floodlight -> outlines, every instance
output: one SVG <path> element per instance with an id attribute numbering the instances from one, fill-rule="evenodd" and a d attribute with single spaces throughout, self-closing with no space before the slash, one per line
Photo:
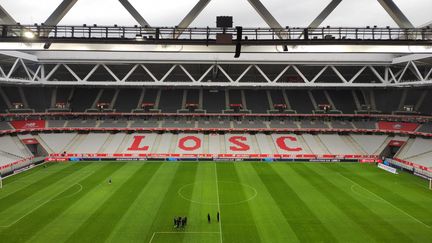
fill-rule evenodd
<path id="1" fill-rule="evenodd" d="M 34 33 L 30 31 L 25 31 L 23 35 L 25 38 L 31 39 L 35 37 Z"/>

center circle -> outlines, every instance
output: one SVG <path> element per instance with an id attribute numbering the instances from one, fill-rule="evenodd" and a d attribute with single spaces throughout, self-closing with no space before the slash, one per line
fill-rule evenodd
<path id="1" fill-rule="evenodd" d="M 200 182 L 197 182 L 184 185 L 178 190 L 178 195 L 182 198 L 193 203 L 208 205 L 232 205 L 244 203 L 249 201 L 255 198 L 258 194 L 257 190 L 253 187 L 249 185 L 237 182 L 229 181 L 218 181 L 217 188 L 215 182 L 216 181 L 204 181 Z"/>

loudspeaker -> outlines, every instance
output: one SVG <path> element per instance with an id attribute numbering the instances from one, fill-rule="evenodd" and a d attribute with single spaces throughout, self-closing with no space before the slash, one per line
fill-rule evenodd
<path id="1" fill-rule="evenodd" d="M 216 20 L 216 24 L 218 28 L 232 28 L 233 26 L 233 17 L 231 16 L 217 16 Z"/>
<path id="2" fill-rule="evenodd" d="M 236 46 L 234 58 L 239 58 L 241 53 L 241 48 L 242 32 L 242 27 L 240 26 L 238 26 L 236 27 L 237 33 Z"/>

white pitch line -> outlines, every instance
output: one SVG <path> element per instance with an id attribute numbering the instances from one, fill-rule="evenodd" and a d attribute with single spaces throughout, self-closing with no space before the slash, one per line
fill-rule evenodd
<path id="1" fill-rule="evenodd" d="M 412 219 L 423 225 L 428 228 L 430 228 L 432 227 L 428 225 L 401 209 L 390 202 L 386 200 L 380 196 L 371 191 L 355 182 L 349 178 L 343 175 L 342 173 L 338 172 L 341 176 L 345 178 L 354 184 L 355 184 L 360 187 L 364 189 L 370 193 L 374 195 L 378 198 L 385 202 L 394 208 L 398 210 L 406 215 Z"/>
<path id="2" fill-rule="evenodd" d="M 153 241 L 154 237 L 155 236 L 157 232 L 154 232 L 152 235 L 151 240 L 150 238 L 149 243 L 151 243 Z"/>
<path id="3" fill-rule="evenodd" d="M 221 233 L 218 231 L 212 232 L 214 231 L 206 231 L 208 232 L 204 231 L 200 232 L 199 231 L 195 232 L 187 231 L 181 232 L 177 232 L 171 231 L 173 232 L 154 232 L 154 234 L 217 234 Z"/>
<path id="4" fill-rule="evenodd" d="M 160 234 L 220 234 L 220 232 L 204 232 L 206 231 L 202 232 L 190 232 L 184 231 L 186 232 L 154 232 L 152 235 L 151 240 L 150 238 L 149 243 L 153 243 L 152 242 L 154 239 L 155 235 Z"/>
<path id="5" fill-rule="evenodd" d="M 36 210 L 48 203 L 52 201 L 53 201 L 53 199 L 77 184 L 74 184 L 64 190 L 56 194 L 48 200 L 43 203 L 32 209 L 22 216 L 8 225 L 4 226 L 0 226 L 0 228 L 7 228 L 13 225 L 18 222 L 25 217 Z M 82 190 L 82 185 L 81 188 Z"/>
<path id="6" fill-rule="evenodd" d="M 221 223 L 221 216 L 220 207 L 219 192 L 218 181 L 217 166 L 215 161 L 215 178 L 216 186 L 217 190 L 216 190 L 218 210 L 219 216 L 219 220 L 218 225 L 219 223 L 220 240 L 221 243 L 223 242 L 222 230 Z"/>

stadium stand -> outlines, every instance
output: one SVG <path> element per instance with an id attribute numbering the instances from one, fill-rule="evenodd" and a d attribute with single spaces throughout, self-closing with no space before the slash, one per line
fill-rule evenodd
<path id="1" fill-rule="evenodd" d="M 421 125 L 418 130 L 420 132 L 428 133 L 432 133 L 432 123 L 425 123 Z"/>
<path id="2" fill-rule="evenodd" d="M 217 154 L 221 153 L 236 154 L 308 154 L 361 155 L 379 155 L 388 140 L 388 135 L 352 135 L 320 134 L 316 135 L 306 134 L 297 135 L 293 134 L 274 134 L 269 135 L 260 133 L 254 135 L 230 133 L 225 135 L 196 133 L 181 133 L 177 134 L 169 133 L 158 134 L 154 133 L 134 133 L 130 134 L 122 133 L 111 134 L 105 133 L 91 133 L 87 134 L 67 133 L 54 134 L 48 133 L 40 133 L 39 138 L 48 146 L 47 150 L 56 153 L 86 154 L 101 153 L 113 154 L 118 153 L 154 153 L 167 154 L 171 153 L 188 154 Z M 408 158 L 425 152 L 421 150 L 405 152 L 403 158 Z M 27 155 L 20 152 L 22 156 Z"/>
<path id="3" fill-rule="evenodd" d="M 410 106 L 414 109 L 412 114 L 420 113 L 425 115 L 432 114 L 432 108 L 426 104 L 432 102 L 429 96 L 430 90 L 413 89 L 408 92 L 401 89 L 350 89 L 318 89 L 306 90 L 302 89 L 286 90 L 213 89 L 137 89 L 119 88 L 115 89 L 105 88 L 68 88 L 46 89 L 34 87 L 20 88 L 9 86 L 3 88 L 11 104 L 15 103 L 24 105 L 19 109 L 11 109 L 17 112 L 21 110 L 28 112 L 43 112 L 47 110 L 55 112 L 55 104 L 65 104 L 66 108 L 57 111 L 68 111 L 69 103 L 73 112 L 99 112 L 97 105 L 105 102 L 109 107 L 105 112 L 113 111 L 122 112 L 132 112 L 132 110 L 141 109 L 141 104 L 154 104 L 153 111 L 167 113 L 187 112 L 187 104 L 196 104 L 198 110 L 202 109 L 208 113 L 235 112 L 230 108 L 230 104 L 238 104 L 242 106 L 240 113 L 291 113 L 296 112 L 300 114 L 323 113 L 342 113 L 346 114 L 363 113 L 373 113 L 380 112 L 386 114 L 405 112 L 403 107 Z M 281 112 L 273 106 L 282 104 L 288 106 Z M 330 110 L 326 111 L 321 109 L 320 105 L 329 105 Z M 0 107 L 8 108 L 6 103 L 0 101 Z"/>
<path id="4" fill-rule="evenodd" d="M 10 123 L 2 121 L 1 123 L 0 121 L 0 130 L 9 130 L 13 128 L 8 124 Z"/>
<path id="5" fill-rule="evenodd" d="M 47 120 L 47 123 L 48 127 L 55 128 L 63 128 L 65 125 L 67 121 L 65 120 Z"/>
<path id="6" fill-rule="evenodd" d="M 5 135 L 7 136 L 1 136 L 0 139 L 0 165 L 3 165 L 32 156 L 31 152 L 26 148 L 24 144 L 22 144 L 18 138 L 18 137 L 9 136 Z"/>

